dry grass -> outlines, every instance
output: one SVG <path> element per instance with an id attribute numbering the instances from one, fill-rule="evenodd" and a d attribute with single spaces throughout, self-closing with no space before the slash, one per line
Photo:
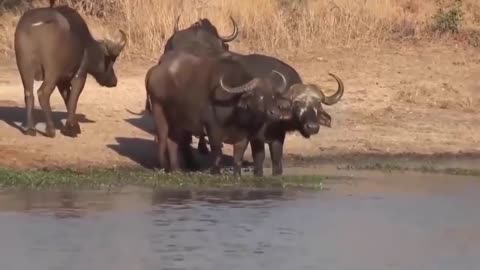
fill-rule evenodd
<path id="1" fill-rule="evenodd" d="M 293 53 L 321 46 L 355 46 L 361 44 L 379 44 L 387 40 L 396 39 L 426 38 L 431 36 L 430 29 L 432 18 L 439 6 L 449 6 L 454 0 L 293 0 L 209 0 L 57 0 L 58 3 L 67 3 L 82 11 L 94 33 L 101 35 L 107 30 L 112 31 L 119 26 L 127 30 L 130 38 L 127 54 L 132 54 L 158 57 L 166 38 L 171 35 L 174 21 L 177 14 L 182 14 L 180 23 L 182 27 L 186 27 L 201 17 L 209 17 L 222 33 L 229 33 L 232 29 L 227 15 L 233 15 L 239 24 L 241 31 L 241 44 L 250 50 L 269 51 L 280 49 Z M 25 8 L 24 1 L 14 0 L 3 0 L 8 4 L 18 4 L 15 9 L 10 8 L 0 16 L 0 52 L 12 53 L 12 33 L 19 15 Z M 463 0 L 462 8 L 465 13 L 462 29 L 475 35 L 480 27 L 480 0 Z M 44 0 L 33 0 L 33 6 L 46 6 L 48 1 Z M 466 37 L 461 40 L 476 42 L 480 39 Z"/>
<path id="2" fill-rule="evenodd" d="M 417 87 L 399 91 L 396 96 L 396 100 L 417 105 L 425 105 L 432 108 L 449 109 L 464 111 L 470 112 L 476 110 L 480 104 L 480 99 L 470 94 L 466 91 L 462 91 L 453 87 L 447 83 L 443 83 L 440 85 L 421 85 Z"/>

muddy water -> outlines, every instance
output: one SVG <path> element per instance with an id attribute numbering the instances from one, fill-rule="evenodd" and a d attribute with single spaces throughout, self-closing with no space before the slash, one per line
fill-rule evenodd
<path id="1" fill-rule="evenodd" d="M 327 181 L 324 190 L 317 192 L 283 191 L 253 191 L 239 190 L 200 192 L 166 190 L 153 192 L 133 187 L 108 192 L 100 191 L 53 191 L 4 193 L 0 195 L 0 269 L 17 270 L 33 269 L 40 270 L 66 269 L 71 270 L 100 269 L 104 270 L 165 269 L 246 269 L 289 269 L 353 269 L 357 270 L 410 269 L 480 269 L 480 179 L 460 177 L 407 174 L 389 175 L 379 173 L 369 174 L 362 172 L 352 179 L 345 178 Z"/>

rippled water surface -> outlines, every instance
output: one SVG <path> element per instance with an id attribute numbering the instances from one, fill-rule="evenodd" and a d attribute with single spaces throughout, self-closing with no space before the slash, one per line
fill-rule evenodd
<path id="1" fill-rule="evenodd" d="M 0 270 L 72 270 L 197 269 L 205 270 L 264 269 L 268 270 L 327 269 L 353 269 L 357 270 L 394 269 L 480 269 L 480 180 L 442 176 L 421 176 L 404 174 L 395 176 L 378 174 L 367 179 L 330 181 L 326 183 L 327 189 L 319 192 L 243 191 L 202 192 L 198 191 L 150 191 L 128 186 L 116 191 L 72 191 L 5 192 L 0 195 Z"/>

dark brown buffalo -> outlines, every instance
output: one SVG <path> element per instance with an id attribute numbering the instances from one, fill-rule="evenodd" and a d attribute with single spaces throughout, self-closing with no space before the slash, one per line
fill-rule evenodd
<path id="1" fill-rule="evenodd" d="M 180 51 L 184 51 L 197 56 L 210 56 L 214 57 L 219 55 L 224 52 L 229 50 L 229 47 L 227 43 L 232 41 L 238 36 L 238 27 L 234 19 L 230 17 L 234 28 L 231 35 L 224 37 L 220 36 L 216 27 L 209 20 L 204 18 L 199 20 L 187 28 L 179 30 L 178 25 L 180 14 L 176 19 L 172 35 L 167 41 L 164 47 L 164 53 L 175 50 Z M 150 107 L 149 100 L 146 98 L 145 111 L 138 114 L 134 113 L 135 114 L 140 115 L 146 112 L 150 114 Z M 202 135 L 201 140 L 205 139 Z M 208 154 L 208 149 L 205 150 Z"/>
<path id="2" fill-rule="evenodd" d="M 338 89 L 332 96 L 326 96 L 321 87 L 315 84 L 309 84 L 297 83 L 290 86 L 282 96 L 292 101 L 290 116 L 284 116 L 282 119 L 271 121 L 265 125 L 261 131 L 257 133 L 257 136 L 250 139 L 251 150 L 257 152 L 257 156 L 254 160 L 254 175 L 259 176 L 263 176 L 263 164 L 265 157 L 265 143 L 269 144 L 270 155 L 272 162 L 272 175 L 280 175 L 284 172 L 282 164 L 284 141 L 287 133 L 297 131 L 305 138 L 309 138 L 319 132 L 320 126 L 331 127 L 331 117 L 324 109 L 322 104 L 330 106 L 335 104 L 342 98 L 344 91 L 344 85 L 340 78 L 333 74 L 328 74 L 335 79 L 338 84 Z M 203 143 L 200 139 L 198 148 L 202 148 L 201 143 L 207 144 L 204 139 Z M 202 147 L 206 148 L 206 144 Z"/>
<path id="3" fill-rule="evenodd" d="M 45 115 L 46 123 L 46 137 L 55 137 L 55 128 L 53 123 L 50 102 L 50 96 L 57 86 L 67 107 L 68 114 L 67 121 L 61 131 L 64 135 L 76 137 L 81 131 L 75 116 L 78 100 L 86 82 L 87 74 L 92 75 L 100 85 L 107 87 L 115 87 L 117 83 L 117 78 L 114 71 L 113 65 L 126 44 L 126 34 L 120 30 L 120 36 L 118 40 L 104 40 L 98 41 L 93 38 L 83 18 L 73 9 L 66 6 L 57 7 L 38 8 L 27 11 L 21 17 L 15 30 L 14 45 L 17 64 L 25 92 L 26 120 L 26 128 L 25 133 L 29 135 L 36 135 L 33 116 L 34 100 L 33 92 L 34 80 L 43 82 L 38 91 L 38 97 L 40 105 Z M 55 1 L 51 1 L 51 7 Z"/>
<path id="4" fill-rule="evenodd" d="M 269 123 L 266 126 L 260 138 L 269 144 L 270 155 L 272 162 L 272 175 L 281 175 L 283 171 L 282 161 L 283 157 L 283 149 L 285 137 L 288 132 L 293 132 L 298 131 L 304 138 L 308 138 L 318 133 L 321 126 L 331 127 L 331 116 L 323 109 L 322 104 L 330 106 L 335 104 L 342 98 L 344 91 L 344 85 L 340 78 L 333 74 L 329 73 L 338 83 L 338 88 L 336 92 L 330 96 L 325 95 L 321 87 L 315 84 L 295 83 L 282 95 L 292 101 L 292 107 L 291 116 L 280 120 Z M 264 156 L 255 161 L 254 171 L 255 175 L 263 175 L 263 164 Z M 264 149 L 264 145 L 259 145 L 256 147 Z"/>
<path id="5" fill-rule="evenodd" d="M 176 20 L 172 36 L 167 41 L 164 48 L 164 53 L 173 50 L 182 50 L 199 56 L 206 55 L 217 55 L 224 51 L 228 51 L 229 47 L 227 43 L 233 41 L 238 35 L 238 27 L 234 19 L 230 17 L 234 28 L 232 33 L 228 36 L 220 36 L 216 27 L 208 19 L 204 18 L 199 20 L 185 29 L 179 30 L 178 23 L 180 16 L 178 16 Z"/>
<path id="6" fill-rule="evenodd" d="M 158 151 L 160 166 L 170 171 L 176 171 L 180 169 L 179 154 L 187 154 L 186 159 L 191 162 L 191 154 L 188 150 L 192 135 L 200 136 L 207 135 L 211 146 L 214 163 L 211 169 L 212 173 L 220 173 L 221 149 L 222 143 L 234 144 L 234 173 L 239 175 L 244 151 L 250 138 L 255 137 L 268 121 L 279 119 L 285 114 L 290 114 L 290 106 L 283 106 L 285 111 L 279 110 L 278 97 L 286 88 L 285 77 L 275 71 L 283 81 L 278 93 L 275 92 L 273 77 L 253 77 L 235 61 L 218 57 L 201 57 L 182 51 L 169 51 L 162 56 L 159 64 L 151 68 L 146 75 L 146 86 L 147 96 L 151 103 L 152 114 L 155 122 L 158 142 Z M 167 152 L 171 163 L 167 164 Z"/>

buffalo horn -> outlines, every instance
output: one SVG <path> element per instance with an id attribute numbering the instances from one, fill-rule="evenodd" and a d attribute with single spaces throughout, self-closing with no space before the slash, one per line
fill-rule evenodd
<path id="1" fill-rule="evenodd" d="M 117 38 L 113 40 L 107 39 L 105 42 L 110 53 L 112 55 L 118 56 L 124 48 L 126 44 L 127 40 L 127 36 L 125 32 L 123 30 L 119 30 L 120 36 L 117 40 Z"/>
<path id="2" fill-rule="evenodd" d="M 286 78 L 282 73 L 275 70 L 273 70 L 272 73 L 276 74 L 281 77 L 282 81 L 282 84 L 278 91 L 280 94 L 286 91 L 287 87 L 287 80 Z"/>
<path id="3" fill-rule="evenodd" d="M 223 80 L 224 76 L 223 75 L 220 79 L 220 85 L 223 90 L 229 93 L 235 94 L 247 92 L 252 91 L 257 85 L 259 81 L 256 77 L 243 85 L 236 87 L 228 87 L 224 85 Z"/>
<path id="4" fill-rule="evenodd" d="M 233 33 L 229 36 L 224 37 L 220 37 L 220 39 L 224 42 L 230 42 L 234 40 L 237 37 L 238 33 L 238 27 L 235 21 L 231 15 L 230 18 L 233 24 L 234 28 Z"/>
<path id="5" fill-rule="evenodd" d="M 337 82 L 338 86 L 338 89 L 336 93 L 330 96 L 326 96 L 322 102 L 323 103 L 326 105 L 331 105 L 335 104 L 340 100 L 343 95 L 344 91 L 344 87 L 343 83 L 341 79 L 335 75 L 331 73 L 328 74 L 333 77 Z"/>
<path id="6" fill-rule="evenodd" d="M 127 36 L 125 32 L 123 30 L 119 29 L 120 35 L 121 35 L 120 38 L 119 42 L 118 42 L 120 50 L 123 50 L 124 46 L 125 47 L 127 40 Z"/>
<path id="7" fill-rule="evenodd" d="M 174 27 L 173 31 L 174 33 L 178 31 L 179 30 L 178 26 L 179 20 L 181 15 L 179 14 L 176 19 L 175 24 L 174 22 Z"/>

